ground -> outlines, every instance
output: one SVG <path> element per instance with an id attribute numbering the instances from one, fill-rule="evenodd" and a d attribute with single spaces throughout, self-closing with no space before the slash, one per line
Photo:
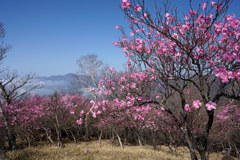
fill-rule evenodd
<path id="1" fill-rule="evenodd" d="M 152 146 L 137 146 L 125 145 L 123 149 L 113 143 L 109 140 L 101 141 L 101 146 L 99 141 L 84 142 L 78 143 L 68 143 L 64 145 L 65 146 L 61 148 L 48 144 L 40 144 L 36 146 L 26 148 L 8 152 L 7 155 L 13 160 L 186 160 L 190 159 L 188 151 L 186 147 L 178 147 L 175 152 L 171 153 L 169 148 L 165 146 L 158 146 L 158 150 L 153 150 Z M 222 156 L 221 154 L 210 153 L 210 160 L 220 160 Z"/>

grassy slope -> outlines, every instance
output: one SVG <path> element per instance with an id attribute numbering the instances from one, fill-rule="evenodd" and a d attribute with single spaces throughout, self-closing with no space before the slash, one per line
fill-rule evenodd
<path id="1" fill-rule="evenodd" d="M 190 159 L 187 148 L 183 147 L 179 147 L 175 153 L 170 153 L 168 147 L 163 146 L 159 147 L 159 151 L 154 151 L 151 146 L 124 146 L 124 149 L 121 149 L 120 147 L 113 144 L 108 141 L 102 141 L 101 148 L 98 141 L 94 141 L 90 142 L 83 142 L 78 144 L 74 143 L 65 144 L 65 148 L 59 148 L 55 146 L 51 145 L 41 145 L 37 146 L 9 152 L 6 154 L 13 160 L 186 160 Z M 218 154 L 211 154 L 209 159 L 215 160 L 219 160 L 222 156 Z"/>

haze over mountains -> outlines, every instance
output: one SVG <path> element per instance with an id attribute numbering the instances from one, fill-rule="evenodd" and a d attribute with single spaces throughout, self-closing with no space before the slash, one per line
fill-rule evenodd
<path id="1" fill-rule="evenodd" d="M 69 74 L 61 75 L 55 75 L 47 77 L 36 77 L 32 82 L 33 85 L 40 85 L 41 87 L 32 91 L 32 94 L 46 95 L 50 95 L 54 93 L 54 92 L 63 93 L 70 93 L 75 92 L 79 89 L 81 88 L 81 92 L 83 92 L 83 95 L 87 90 L 87 89 L 83 87 L 83 83 L 80 82 L 76 83 L 77 74 L 70 73 Z M 88 76 L 84 75 L 81 75 L 79 78 L 84 81 L 84 80 L 88 79 Z"/>

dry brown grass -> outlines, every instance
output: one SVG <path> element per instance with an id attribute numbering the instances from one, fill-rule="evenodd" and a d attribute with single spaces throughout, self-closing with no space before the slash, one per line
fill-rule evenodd
<path id="1" fill-rule="evenodd" d="M 176 152 L 170 153 L 169 147 L 163 146 L 158 146 L 158 151 L 153 150 L 152 146 L 124 146 L 124 149 L 122 149 L 118 146 L 115 145 L 109 141 L 106 140 L 101 142 L 101 147 L 98 141 L 87 142 L 83 142 L 78 144 L 72 143 L 65 144 L 65 147 L 61 148 L 51 145 L 46 145 L 46 144 L 28 148 L 23 149 L 9 152 L 6 154 L 13 160 L 186 160 L 190 159 L 190 157 L 187 148 L 183 147 L 177 148 Z M 211 160 L 220 160 L 223 155 L 217 154 L 211 154 L 210 157 Z"/>

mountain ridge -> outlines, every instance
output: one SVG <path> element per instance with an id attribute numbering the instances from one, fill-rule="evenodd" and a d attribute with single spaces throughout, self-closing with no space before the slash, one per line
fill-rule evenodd
<path id="1" fill-rule="evenodd" d="M 50 95 L 54 93 L 55 92 L 68 93 L 72 92 L 76 92 L 76 88 L 81 88 L 78 86 L 82 86 L 84 85 L 80 82 L 77 82 L 78 75 L 73 73 L 66 73 L 68 74 L 60 75 L 43 76 L 39 76 L 33 79 L 32 81 L 32 85 L 40 86 L 40 88 L 38 88 L 32 91 L 31 94 L 48 95 Z M 88 76 L 86 75 L 81 75 L 80 74 L 79 79 L 85 80 L 88 79 Z M 77 87 L 75 86 L 78 85 Z"/>

